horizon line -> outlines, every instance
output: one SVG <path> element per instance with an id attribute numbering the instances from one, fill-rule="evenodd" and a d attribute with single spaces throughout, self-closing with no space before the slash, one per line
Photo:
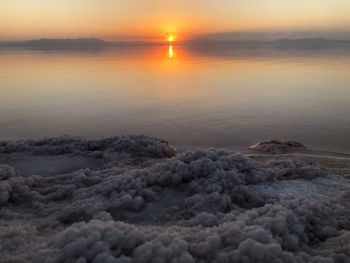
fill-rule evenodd
<path id="1" fill-rule="evenodd" d="M 199 36 L 194 38 L 183 40 L 172 41 L 171 43 L 173 44 L 185 42 L 199 41 L 222 42 L 248 42 L 252 41 L 257 42 L 272 42 L 280 40 L 289 40 L 293 41 L 298 40 L 324 40 L 337 41 L 350 42 L 350 39 L 343 39 L 324 37 L 278 37 L 273 39 L 267 40 L 263 40 L 254 38 L 248 39 L 214 39 L 204 36 Z M 38 38 L 26 39 L 16 39 L 0 40 L 0 43 L 13 42 L 18 42 L 18 43 L 39 41 L 50 40 L 67 40 L 65 41 L 74 40 L 93 40 L 102 41 L 106 43 L 169 43 L 169 41 L 165 39 L 163 40 L 154 40 L 156 41 L 148 40 L 106 40 L 102 38 L 96 37 L 65 37 L 59 38 L 43 37 Z"/>

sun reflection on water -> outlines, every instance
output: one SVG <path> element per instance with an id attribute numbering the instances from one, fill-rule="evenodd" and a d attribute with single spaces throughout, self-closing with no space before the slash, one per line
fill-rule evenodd
<path id="1" fill-rule="evenodd" d="M 172 58 L 173 56 L 173 47 L 171 46 L 169 46 L 169 52 L 168 50 L 169 56 L 169 58 Z"/>

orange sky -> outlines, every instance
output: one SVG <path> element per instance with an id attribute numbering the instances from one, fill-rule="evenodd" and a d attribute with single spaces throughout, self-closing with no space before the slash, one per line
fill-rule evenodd
<path id="1" fill-rule="evenodd" d="M 198 34 L 215 32 L 236 31 L 280 31 L 320 31 L 324 32 L 339 31 L 347 31 L 350 27 L 350 0 L 344 0 L 222 0 L 179 0 L 175 1 L 163 0 L 38 0 L 31 1 L 24 0 L 1 0 L 0 5 L 0 40 L 19 39 L 77 37 L 97 37 L 107 40 L 128 40 L 132 39 L 151 40 L 164 40 L 168 34 L 175 34 L 178 39 L 185 39 Z"/>

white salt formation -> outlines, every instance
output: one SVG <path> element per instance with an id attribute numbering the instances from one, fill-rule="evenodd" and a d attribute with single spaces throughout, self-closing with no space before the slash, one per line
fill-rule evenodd
<path id="1" fill-rule="evenodd" d="M 257 162 L 241 154 L 216 149 L 189 151 L 179 154 L 164 141 L 142 136 L 121 136 L 112 138 L 92 141 L 68 137 L 63 137 L 37 141 L 0 142 L 0 197 L 0 262 L 74 262 L 78 263 L 121 262 L 266 262 L 270 263 L 315 262 L 350 262 L 350 182 L 342 176 L 330 173 L 302 160 L 292 160 Z M 35 160 L 35 167 L 30 166 L 30 160 Z M 22 172 L 16 172 L 17 165 Z M 63 173 L 62 166 L 67 170 Z"/>

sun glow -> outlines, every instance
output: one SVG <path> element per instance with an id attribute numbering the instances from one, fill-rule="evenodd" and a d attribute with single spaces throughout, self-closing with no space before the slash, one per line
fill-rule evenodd
<path id="1" fill-rule="evenodd" d="M 168 39 L 169 42 L 173 42 L 174 41 L 174 37 L 173 36 L 169 36 Z"/>

